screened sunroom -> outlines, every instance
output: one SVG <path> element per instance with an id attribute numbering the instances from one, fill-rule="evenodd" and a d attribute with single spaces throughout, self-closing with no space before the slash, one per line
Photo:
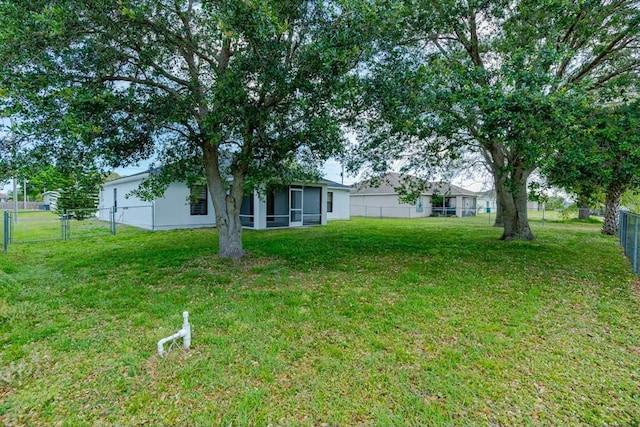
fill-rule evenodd
<path id="1" fill-rule="evenodd" d="M 293 227 L 326 224 L 326 208 L 323 202 L 326 198 L 326 187 L 320 186 L 291 185 L 286 187 L 270 191 L 265 195 L 253 194 L 244 196 L 240 214 L 241 222 L 244 227 L 258 229 L 284 227 Z"/>

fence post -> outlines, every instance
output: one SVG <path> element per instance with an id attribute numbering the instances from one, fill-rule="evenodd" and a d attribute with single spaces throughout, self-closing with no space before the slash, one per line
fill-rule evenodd
<path id="1" fill-rule="evenodd" d="M 116 209 L 117 208 L 113 207 L 111 209 L 111 232 L 114 236 L 116 233 Z"/>
<path id="2" fill-rule="evenodd" d="M 624 216 L 624 212 L 620 212 L 619 217 L 619 221 L 618 234 L 619 240 L 621 243 L 622 245 L 622 237 L 623 233 L 622 232 Z"/>
<path id="3" fill-rule="evenodd" d="M 62 209 L 61 224 L 61 237 L 63 241 L 64 241 L 68 240 L 69 236 L 69 229 L 70 225 L 68 222 L 68 217 L 69 215 L 68 210 L 64 209 L 63 211 Z"/>
<path id="4" fill-rule="evenodd" d="M 619 239 L 624 249 L 625 254 L 626 256 L 627 248 L 626 250 L 627 231 L 628 217 L 626 213 L 627 212 L 622 211 L 621 213 L 620 211 L 619 222 Z"/>
<path id="5" fill-rule="evenodd" d="M 639 217 L 635 215 L 634 234 L 633 259 L 633 270 L 636 274 L 638 271 L 638 237 L 639 225 L 638 227 Z"/>
<path id="6" fill-rule="evenodd" d="M 626 215 L 624 211 L 621 211 L 619 217 L 619 225 L 618 229 L 619 233 L 619 237 L 620 243 L 623 248 L 624 254 L 628 256 L 627 251 L 626 243 L 627 237 L 626 228 L 627 219 Z"/>
<path id="7" fill-rule="evenodd" d="M 10 219 L 10 215 L 8 210 L 4 210 L 4 218 L 3 227 L 4 231 L 3 238 L 3 247 L 5 254 L 8 250 L 9 241 Z"/>

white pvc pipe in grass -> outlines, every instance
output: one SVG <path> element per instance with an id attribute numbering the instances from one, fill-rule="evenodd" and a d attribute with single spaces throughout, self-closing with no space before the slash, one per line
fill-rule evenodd
<path id="1" fill-rule="evenodd" d="M 158 341 L 158 353 L 160 357 L 163 357 L 165 353 L 164 348 L 164 343 L 175 341 L 176 339 L 183 338 L 183 346 L 185 350 L 189 349 L 191 342 L 191 326 L 188 320 L 188 313 L 186 310 L 183 314 L 183 322 L 182 329 L 176 333 L 168 337 L 162 339 Z"/>

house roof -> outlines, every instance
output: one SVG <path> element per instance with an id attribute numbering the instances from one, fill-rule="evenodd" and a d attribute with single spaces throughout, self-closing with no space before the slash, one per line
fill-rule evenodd
<path id="1" fill-rule="evenodd" d="M 494 189 L 490 189 L 492 190 L 489 190 L 477 192 L 478 197 L 485 197 L 492 198 L 496 196 L 495 194 L 495 190 Z"/>
<path id="2" fill-rule="evenodd" d="M 350 186 L 341 184 L 324 178 L 321 178 L 319 181 L 320 184 L 325 184 L 329 187 L 336 188 L 342 188 L 346 190 L 350 189 L 352 187 Z"/>
<path id="3" fill-rule="evenodd" d="M 147 177 L 151 171 L 144 171 L 138 173 L 118 178 L 104 183 L 103 186 L 105 186 L 138 180 L 141 180 Z M 323 178 L 322 178 L 316 183 L 326 185 L 333 188 L 349 190 L 352 187 L 345 185 Z"/>
<path id="4" fill-rule="evenodd" d="M 118 177 L 120 178 L 113 179 L 102 184 L 105 185 L 110 185 L 114 183 L 121 183 L 136 180 L 141 180 L 147 177 L 150 173 L 154 171 L 154 170 L 149 169 L 151 170 L 148 170 L 129 175 Z"/>
<path id="5" fill-rule="evenodd" d="M 431 194 L 435 191 L 441 194 L 448 195 L 477 196 L 477 193 L 449 183 L 443 182 L 426 182 L 420 178 L 408 175 L 404 176 L 394 172 L 385 174 L 381 179 L 368 180 L 354 185 L 352 194 L 356 195 L 377 194 L 397 194 L 397 188 L 401 187 L 403 180 L 413 180 L 418 183 L 425 183 L 425 188 L 422 194 Z"/>
<path id="6" fill-rule="evenodd" d="M 8 195 L 3 193 L 0 193 L 0 199 L 7 199 L 8 197 Z"/>

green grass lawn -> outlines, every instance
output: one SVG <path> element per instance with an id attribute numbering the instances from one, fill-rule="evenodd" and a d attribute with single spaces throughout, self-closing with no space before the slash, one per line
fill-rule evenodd
<path id="1" fill-rule="evenodd" d="M 230 425 L 637 425 L 640 421 L 640 294 L 637 282 L 615 239 L 600 234 L 598 224 L 532 222 L 536 242 L 498 242 L 501 231 L 478 219 L 353 220 L 297 230 L 245 231 L 244 242 L 251 256 L 237 263 L 218 259 L 215 229 L 154 232 L 123 228 L 117 234 L 90 239 L 10 246 L 10 253 L 0 255 L 0 423 L 12 425 L 163 424 Z M 179 330 L 182 310 L 188 310 L 193 327 L 192 350 L 173 349 L 164 359 L 156 356 L 156 341 Z"/>

